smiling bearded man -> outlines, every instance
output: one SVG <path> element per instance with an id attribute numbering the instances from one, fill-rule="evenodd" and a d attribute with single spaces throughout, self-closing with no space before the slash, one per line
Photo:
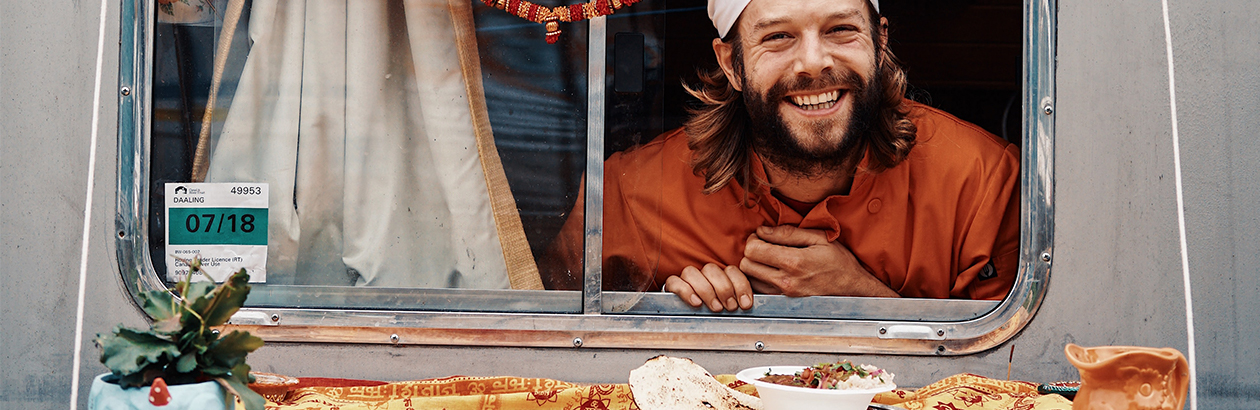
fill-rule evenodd
<path id="1" fill-rule="evenodd" d="M 743 86 L 749 124 L 753 150 L 767 162 L 784 171 L 799 177 L 817 177 L 835 171 L 853 167 L 860 158 L 861 135 L 868 135 L 881 92 L 872 84 L 865 84 L 851 70 L 842 76 L 832 71 L 823 74 L 822 78 L 797 77 L 790 81 L 781 81 L 765 92 L 754 91 L 745 81 Z M 836 130 L 839 120 L 831 118 L 821 119 L 796 132 L 808 135 L 795 135 L 777 109 L 783 100 L 810 110 L 826 110 L 838 104 L 839 90 L 825 93 L 822 102 L 809 103 L 808 97 L 787 97 L 789 90 L 805 90 L 834 87 L 833 85 L 848 87 L 846 92 L 855 94 L 855 105 L 850 113 L 847 127 Z M 877 82 L 878 77 L 873 77 L 871 83 Z M 812 141 L 814 146 L 805 146 Z"/>
<path id="2" fill-rule="evenodd" d="M 751 309 L 753 294 L 1002 299 L 1013 284 L 1018 264 L 1018 151 L 1013 145 L 951 115 L 905 99 L 906 76 L 887 47 L 886 21 L 868 0 L 709 0 L 709 13 L 720 36 L 712 42 L 720 69 L 701 73 L 699 85 L 687 89 L 703 104 L 682 129 L 669 132 L 640 147 L 612 155 L 605 163 L 603 238 L 603 287 L 607 290 L 664 290 L 677 294 L 685 303 L 715 311 Z M 545 281 L 550 289 L 578 289 L 582 278 L 583 202 L 581 197 L 550 251 L 560 267 L 542 262 Z"/>

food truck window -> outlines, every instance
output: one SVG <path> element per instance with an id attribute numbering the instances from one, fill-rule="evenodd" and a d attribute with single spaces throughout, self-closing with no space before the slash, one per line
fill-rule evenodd
<path id="1" fill-rule="evenodd" d="M 958 354 L 993 346 L 1018 331 L 1039 305 L 1049 273 L 1053 134 L 1053 1 L 882 1 L 890 51 L 904 63 L 910 98 L 974 124 L 1019 152 L 1018 183 L 1012 193 L 1019 246 L 1011 251 L 1010 291 L 982 301 L 958 295 L 896 299 L 834 296 L 792 297 L 758 294 L 754 308 L 718 313 L 688 305 L 648 276 L 629 280 L 616 269 L 667 266 L 673 231 L 659 223 L 648 230 L 656 239 L 636 238 L 649 262 L 600 257 L 625 238 L 638 235 L 604 214 L 611 197 L 606 163 L 621 175 L 660 174 L 660 163 L 624 167 L 622 159 L 683 125 L 700 103 L 683 89 L 699 83 L 698 72 L 717 67 L 710 43 L 715 34 L 702 1 L 642 0 L 607 16 L 557 24 L 560 33 L 479 1 L 378 2 L 195 0 L 191 2 L 125 2 L 120 72 L 124 89 L 120 107 L 119 261 L 123 279 L 137 289 L 168 286 L 187 272 L 186 260 L 198 255 L 212 275 L 244 267 L 253 274 L 253 293 L 233 324 L 256 327 L 262 336 L 286 341 L 278 326 L 322 327 L 328 341 L 384 342 L 459 344 L 463 332 L 494 329 L 506 345 L 637 347 L 645 328 L 663 329 L 678 348 L 709 348 L 717 341 L 736 349 Z M 540 1 L 547 10 L 568 3 Z"/>

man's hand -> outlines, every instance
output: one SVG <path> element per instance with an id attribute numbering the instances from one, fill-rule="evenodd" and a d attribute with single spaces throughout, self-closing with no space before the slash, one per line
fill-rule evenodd
<path id="1" fill-rule="evenodd" d="M 678 276 L 671 276 L 665 281 L 664 289 L 677 295 L 685 302 L 694 307 L 706 306 L 714 312 L 720 312 L 724 310 L 751 309 L 753 305 L 751 286 L 747 278 L 737 267 L 729 266 L 723 268 L 713 263 L 709 263 L 699 270 L 693 266 L 687 266 Z"/>
<path id="2" fill-rule="evenodd" d="M 780 293 L 793 297 L 818 295 L 896 297 L 901 296 L 870 274 L 849 250 L 838 242 L 828 242 L 823 231 L 784 225 L 775 227 L 762 226 L 750 236 L 745 246 L 745 255 L 738 269 L 751 277 L 751 286 L 759 293 Z"/>

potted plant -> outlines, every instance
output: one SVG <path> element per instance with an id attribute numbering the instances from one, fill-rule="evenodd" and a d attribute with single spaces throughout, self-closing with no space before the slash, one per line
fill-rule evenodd
<path id="1" fill-rule="evenodd" d="M 149 330 L 130 329 L 120 325 L 110 334 L 98 334 L 96 342 L 102 349 L 101 362 L 113 372 L 96 378 L 90 396 L 89 407 L 98 409 L 129 408 L 146 408 L 120 405 L 125 402 L 166 406 L 166 399 L 173 400 L 171 404 L 197 399 L 202 402 L 184 408 L 222 408 L 232 403 L 223 392 L 239 397 L 248 410 L 261 410 L 266 402 L 262 397 L 248 388 L 250 367 L 245 362 L 246 355 L 264 345 L 262 340 L 245 332 L 233 331 L 223 336 L 215 327 L 222 325 L 242 306 L 250 290 L 248 283 L 249 276 L 243 268 L 217 286 L 212 282 L 192 282 L 193 275 L 204 275 L 199 258 L 189 262 L 190 274 L 174 286 L 173 293 L 163 290 L 138 292 L 141 308 L 153 319 Z M 207 392 L 179 392 L 199 383 Z M 116 391 L 137 397 L 130 398 L 108 397 Z"/>

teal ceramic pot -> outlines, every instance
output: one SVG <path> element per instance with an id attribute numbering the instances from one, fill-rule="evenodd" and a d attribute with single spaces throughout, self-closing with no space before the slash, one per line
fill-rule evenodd
<path id="1" fill-rule="evenodd" d="M 146 387 L 127 389 L 123 389 L 117 384 L 104 381 L 107 373 L 98 376 L 94 379 L 89 396 L 88 406 L 89 410 L 131 410 L 135 409 L 158 410 L 223 410 L 227 408 L 228 402 L 223 388 L 215 381 L 184 385 L 173 385 L 168 387 L 171 395 L 169 404 L 159 407 L 150 404 L 149 399 L 150 388 Z"/>

